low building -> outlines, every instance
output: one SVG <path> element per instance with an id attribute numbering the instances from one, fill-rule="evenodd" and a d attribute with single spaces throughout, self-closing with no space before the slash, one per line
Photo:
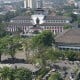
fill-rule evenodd
<path id="1" fill-rule="evenodd" d="M 37 30 L 37 31 L 41 32 L 45 30 L 49 30 L 53 32 L 55 33 L 53 34 L 59 34 L 59 33 L 64 31 L 64 26 L 66 25 L 70 25 L 70 22 L 71 18 L 69 18 L 62 16 L 46 16 L 39 14 L 39 15 L 25 16 L 20 16 L 13 18 L 10 22 L 5 25 L 7 25 L 6 29 L 7 28 L 6 30 L 10 32 L 15 33 L 17 31 L 19 30 L 17 29 L 21 29 L 22 30 L 21 34 L 23 35 L 27 35 L 28 33 L 28 35 Z M 39 19 L 38 23 L 39 21 L 39 23 L 36 28 L 35 26 L 36 24 L 36 20 Z"/>
<path id="2" fill-rule="evenodd" d="M 66 31 L 62 33 L 57 36 L 56 37 L 55 39 L 57 47 L 62 50 L 75 50 L 80 51 L 80 29 L 78 28 L 76 29 L 71 29 Z"/>

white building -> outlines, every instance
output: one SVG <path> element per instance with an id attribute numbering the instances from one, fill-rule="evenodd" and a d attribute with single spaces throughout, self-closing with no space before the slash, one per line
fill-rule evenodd
<path id="1" fill-rule="evenodd" d="M 24 0 L 24 8 L 42 8 L 43 4 L 43 1 L 41 0 Z"/>
<path id="2" fill-rule="evenodd" d="M 32 8 L 32 0 L 24 0 L 24 8 Z"/>
<path id="3" fill-rule="evenodd" d="M 24 8 L 27 8 L 27 0 L 24 0 Z"/>

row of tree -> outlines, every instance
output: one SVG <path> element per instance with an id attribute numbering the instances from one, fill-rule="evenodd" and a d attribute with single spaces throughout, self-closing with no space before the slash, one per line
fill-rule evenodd
<path id="1" fill-rule="evenodd" d="M 11 36 L 7 36 L 0 38 L 0 60 L 1 62 L 1 57 L 3 54 L 8 55 L 9 55 L 13 58 L 11 59 L 14 59 L 16 52 L 19 48 L 20 47 L 19 38 Z"/>
<path id="2" fill-rule="evenodd" d="M 1 37 L 0 40 L 0 62 L 1 60 L 1 55 L 3 54 L 10 55 L 12 58 L 13 60 L 18 49 L 19 51 L 20 47 L 24 52 L 26 56 L 27 62 L 30 56 L 32 58 L 30 58 L 33 62 L 36 58 L 38 59 L 42 59 L 43 61 L 50 60 L 52 61 L 55 60 L 62 58 L 62 59 L 64 58 L 68 58 L 69 60 L 73 60 L 80 59 L 79 55 L 80 56 L 78 52 L 68 51 L 61 51 L 57 49 L 54 49 L 56 44 L 55 43 L 54 37 L 52 33 L 49 31 L 45 31 L 40 34 L 34 37 L 30 38 L 23 38 L 15 36 L 9 36 Z"/>

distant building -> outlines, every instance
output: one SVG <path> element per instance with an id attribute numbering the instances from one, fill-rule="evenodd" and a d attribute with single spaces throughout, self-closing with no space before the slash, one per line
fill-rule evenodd
<path id="1" fill-rule="evenodd" d="M 78 8 L 80 8 L 80 1 L 78 1 L 77 4 Z"/>
<path id="2" fill-rule="evenodd" d="M 27 8 L 27 0 L 24 0 L 24 8 Z"/>
<path id="3" fill-rule="evenodd" d="M 50 0 L 43 0 L 43 8 L 52 9 L 53 7 L 53 2 Z"/>
<path id="4" fill-rule="evenodd" d="M 46 16 L 39 14 L 35 15 L 29 16 L 20 16 L 13 18 L 10 22 L 5 25 L 7 25 L 6 29 L 7 28 L 6 30 L 12 33 L 14 33 L 18 31 L 18 29 L 21 29 L 22 33 L 21 31 L 21 35 L 27 35 L 25 36 L 30 35 L 34 35 L 32 34 L 36 31 L 41 32 L 45 30 L 49 30 L 53 32 L 55 33 L 53 34 L 59 34 L 59 33 L 64 31 L 64 26 L 66 25 L 70 25 L 70 20 L 72 19 L 68 18 L 67 18 L 63 16 Z M 39 19 L 39 23 L 37 26 L 36 21 L 38 19 Z"/>
<path id="5" fill-rule="evenodd" d="M 73 14 L 80 15 L 80 9 L 73 9 Z"/>
<path id="6" fill-rule="evenodd" d="M 58 5 L 62 4 L 65 4 L 67 0 L 54 0 L 52 1 L 56 4 L 60 4 Z"/>
<path id="7" fill-rule="evenodd" d="M 24 8 L 32 8 L 32 0 L 24 0 Z"/>
<path id="8" fill-rule="evenodd" d="M 57 36 L 56 37 L 55 39 L 57 47 L 62 50 L 73 50 L 80 51 L 80 29 L 78 28 L 76 29 L 71 29 L 66 31 L 62 33 Z"/>
<path id="9" fill-rule="evenodd" d="M 75 6 L 75 0 L 67 0 L 68 5 L 73 5 L 74 4 Z"/>
<path id="10" fill-rule="evenodd" d="M 34 8 L 32 9 L 38 8 L 42 8 L 43 7 L 43 3 L 42 0 L 24 0 L 24 8 Z"/>

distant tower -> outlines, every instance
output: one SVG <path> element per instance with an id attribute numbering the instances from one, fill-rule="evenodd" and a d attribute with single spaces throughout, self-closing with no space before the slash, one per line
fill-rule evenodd
<path id="1" fill-rule="evenodd" d="M 43 0 L 24 0 L 24 8 L 42 8 L 43 6 Z"/>
<path id="2" fill-rule="evenodd" d="M 43 7 L 43 3 L 42 0 L 37 0 L 36 3 L 37 8 L 42 8 Z"/>
<path id="3" fill-rule="evenodd" d="M 32 8 L 32 0 L 27 0 L 28 4 L 28 8 Z"/>
<path id="4" fill-rule="evenodd" d="M 24 8 L 27 8 L 27 0 L 24 0 Z"/>
<path id="5" fill-rule="evenodd" d="M 24 0 L 24 8 L 32 8 L 32 0 Z"/>

